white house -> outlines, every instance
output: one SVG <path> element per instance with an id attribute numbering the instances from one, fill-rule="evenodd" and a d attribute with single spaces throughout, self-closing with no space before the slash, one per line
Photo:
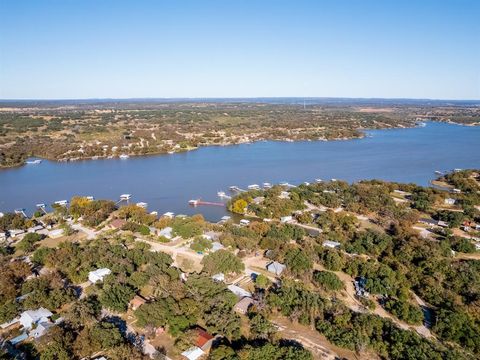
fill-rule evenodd
<path id="1" fill-rule="evenodd" d="M 159 237 L 160 236 L 162 236 L 170 240 L 173 238 L 173 233 L 171 232 L 174 230 L 170 227 L 166 227 L 162 229 L 158 232 Z"/>
<path id="2" fill-rule="evenodd" d="M 104 277 L 110 274 L 111 272 L 111 270 L 107 268 L 102 268 L 94 271 L 89 272 L 88 278 L 90 282 L 94 283 L 99 282 L 97 281 L 103 282 Z"/>
<path id="3" fill-rule="evenodd" d="M 286 269 L 286 266 L 276 261 L 273 261 L 266 266 L 266 268 L 269 272 L 273 273 L 278 276 Z"/>
<path id="4" fill-rule="evenodd" d="M 341 245 L 341 243 L 333 241 L 332 241 L 327 240 L 323 242 L 323 246 L 325 247 L 334 248 L 339 248 Z"/>
<path id="5" fill-rule="evenodd" d="M 20 316 L 19 322 L 21 323 L 24 328 L 28 329 L 32 328 L 32 326 L 41 322 L 49 322 L 49 318 L 53 315 L 50 311 L 44 308 L 40 308 L 36 310 L 28 310 L 23 312 Z"/>
<path id="6" fill-rule="evenodd" d="M 202 357 L 205 353 L 203 350 L 196 346 L 194 346 L 181 353 L 182 356 L 189 360 L 196 360 Z"/>
<path id="7" fill-rule="evenodd" d="M 281 223 L 286 223 L 292 221 L 293 217 L 291 216 L 283 216 L 285 217 L 281 217 L 280 220 Z"/>
<path id="8" fill-rule="evenodd" d="M 454 205 L 456 201 L 455 199 L 451 198 L 446 198 L 444 201 L 445 204 L 450 205 Z"/>

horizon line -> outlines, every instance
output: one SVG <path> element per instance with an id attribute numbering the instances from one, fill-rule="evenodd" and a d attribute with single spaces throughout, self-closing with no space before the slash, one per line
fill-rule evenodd
<path id="1" fill-rule="evenodd" d="M 363 100 L 407 100 L 430 101 L 455 101 L 480 102 L 480 98 L 476 99 L 427 98 L 405 97 L 355 97 L 323 96 L 250 96 L 246 97 L 238 96 L 235 97 L 231 96 L 224 97 L 212 96 L 206 97 L 97 97 L 75 98 L 0 98 L 0 102 L 10 102 L 19 101 L 23 102 L 34 101 L 76 101 L 113 100 L 220 100 L 244 100 L 267 99 L 302 99 L 307 100 L 322 99 Z"/>

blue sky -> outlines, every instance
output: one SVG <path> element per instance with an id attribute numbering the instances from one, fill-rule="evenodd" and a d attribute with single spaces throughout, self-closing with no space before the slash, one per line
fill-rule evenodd
<path id="1" fill-rule="evenodd" d="M 480 0 L 339 0 L 296 1 L 270 0 L 205 1 L 195 0 L 146 1 L 98 0 L 0 0 L 0 98 L 9 99 L 125 98 L 138 97 L 264 97 L 288 96 L 311 97 L 371 97 L 461 99 L 480 99 Z"/>

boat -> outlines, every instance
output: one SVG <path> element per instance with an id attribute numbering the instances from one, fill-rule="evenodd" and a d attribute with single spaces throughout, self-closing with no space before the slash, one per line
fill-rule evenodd
<path id="1" fill-rule="evenodd" d="M 26 164 L 34 165 L 39 164 L 43 161 L 39 159 L 35 159 L 37 160 L 30 160 L 26 161 Z"/>
<path id="2" fill-rule="evenodd" d="M 130 156 L 126 154 L 123 154 L 119 155 L 119 158 L 123 160 L 130 158 L 128 157 Z"/>

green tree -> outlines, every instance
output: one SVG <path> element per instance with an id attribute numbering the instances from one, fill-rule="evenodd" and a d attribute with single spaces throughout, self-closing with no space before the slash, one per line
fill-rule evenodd
<path id="1" fill-rule="evenodd" d="M 122 312 L 126 311 L 129 303 L 131 299 L 135 296 L 135 292 L 130 286 L 121 284 L 114 284 L 110 286 L 105 285 L 103 290 L 100 296 L 100 303 L 105 307 L 115 311 Z"/>
<path id="2" fill-rule="evenodd" d="M 313 265 L 312 261 L 306 253 L 306 252 L 298 248 L 290 248 L 285 255 L 285 263 L 291 272 L 298 275 L 306 272 L 312 269 Z"/>
<path id="3" fill-rule="evenodd" d="M 234 273 L 239 273 L 243 271 L 245 267 L 242 261 L 238 257 L 226 250 L 221 249 L 215 252 L 206 256 L 202 259 L 202 263 L 204 266 L 203 270 L 209 274 L 223 273 L 227 274 Z"/>
<path id="4" fill-rule="evenodd" d="M 34 250 L 35 248 L 36 243 L 42 240 L 42 236 L 40 234 L 34 233 L 29 233 L 24 236 L 22 240 L 18 243 L 17 248 L 18 249 L 24 252 L 30 252 Z"/>
<path id="5" fill-rule="evenodd" d="M 344 283 L 339 279 L 337 275 L 331 272 L 327 271 L 316 271 L 314 274 L 314 281 L 320 285 L 326 290 L 336 291 L 344 289 Z"/>

